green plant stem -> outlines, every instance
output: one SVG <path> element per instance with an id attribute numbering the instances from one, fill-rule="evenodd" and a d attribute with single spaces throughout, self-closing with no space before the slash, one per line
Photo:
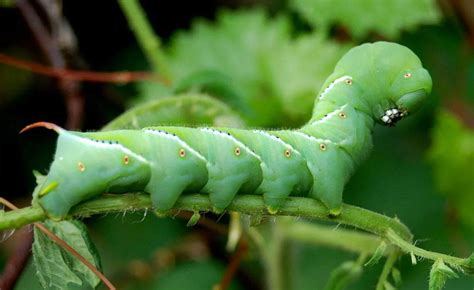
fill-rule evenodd
<path id="1" fill-rule="evenodd" d="M 410 231 L 398 220 L 354 206 L 343 205 L 342 213 L 336 217 L 329 217 L 327 209 L 319 201 L 307 198 L 297 197 L 291 197 L 277 214 L 279 215 L 305 217 L 349 225 L 386 238 L 405 252 L 412 252 L 418 256 L 433 260 L 440 258 L 450 265 L 463 268 L 466 272 L 473 273 L 474 263 L 470 263 L 470 259 L 463 259 L 421 249 L 411 243 L 412 237 Z M 71 213 L 72 217 L 86 217 L 96 214 L 101 214 L 120 211 L 120 212 L 150 209 L 152 205 L 148 194 L 136 193 L 138 194 L 103 195 L 96 199 L 85 202 L 72 209 Z M 46 213 L 39 206 L 33 206 L 25 208 L 6 212 L 0 212 L 0 230 L 19 228 L 25 225 L 47 219 Z M 269 215 L 261 196 L 253 195 L 242 195 L 235 198 L 227 210 L 252 215 Z M 179 210 L 198 211 L 212 211 L 212 205 L 208 196 L 197 194 L 181 196 L 173 209 Z"/>
<path id="2" fill-rule="evenodd" d="M 301 221 L 288 223 L 284 229 L 284 233 L 287 238 L 292 240 L 342 249 L 343 250 L 356 253 L 362 253 L 368 255 L 374 254 L 377 248 L 383 240 L 382 237 L 363 232 L 341 228 L 335 230 L 333 226 L 329 226 Z M 395 249 L 389 246 L 383 255 L 388 255 Z"/>
<path id="3" fill-rule="evenodd" d="M 395 251 L 390 254 L 387 259 L 383 269 L 376 286 L 376 290 L 382 290 L 386 289 L 385 284 L 386 283 L 392 269 L 399 255 L 399 251 Z"/>
<path id="4" fill-rule="evenodd" d="M 284 255 L 284 245 L 285 241 L 277 221 L 275 224 L 272 224 L 270 230 L 271 232 L 270 236 L 271 236 L 270 240 L 266 244 L 266 246 L 263 250 L 265 267 L 267 288 L 270 290 L 283 290 L 288 289 L 286 283 L 287 283 L 286 279 L 287 275 L 284 271 L 284 267 L 285 261 L 283 261 Z"/>
<path id="5" fill-rule="evenodd" d="M 342 213 L 336 217 L 329 217 L 327 208 L 320 202 L 309 198 L 293 197 L 288 199 L 285 205 L 279 210 L 278 215 L 304 217 L 314 218 L 352 226 L 378 235 L 384 235 L 390 228 L 401 237 L 406 240 L 410 241 L 412 237 L 408 228 L 397 220 L 374 212 L 357 207 L 348 205 L 343 205 Z M 87 217 L 96 214 L 100 214 L 117 211 L 137 210 L 141 210 L 152 207 L 149 194 L 131 194 L 109 195 L 105 194 L 98 198 L 81 204 L 72 209 L 71 214 L 75 216 Z M 17 228 L 27 224 L 46 219 L 46 214 L 38 207 L 25 208 L 20 211 L 12 211 L 4 213 L 0 218 L 0 229 Z M 227 209 L 231 211 L 237 211 L 245 214 L 254 215 L 269 215 L 266 207 L 261 196 L 251 195 L 242 195 L 236 197 Z M 178 210 L 199 211 L 212 211 L 212 205 L 208 196 L 197 194 L 185 195 L 179 198 L 174 208 Z"/>
<path id="6" fill-rule="evenodd" d="M 130 28 L 134 33 L 137 40 L 143 52 L 152 66 L 153 70 L 160 73 L 163 78 L 170 80 L 170 75 L 169 70 L 165 60 L 165 55 L 161 47 L 161 42 L 158 36 L 154 33 L 153 29 L 148 20 L 145 12 L 141 6 L 138 0 L 119 0 L 120 6 L 127 19 Z"/>
<path id="7" fill-rule="evenodd" d="M 469 258 L 465 258 L 465 259 L 444 254 L 428 251 L 424 249 L 418 247 L 406 241 L 391 230 L 388 230 L 387 235 L 387 239 L 400 248 L 403 252 L 408 253 L 413 253 L 414 255 L 435 261 L 438 259 L 442 259 L 445 263 L 449 264 L 455 268 L 460 267 L 468 273 L 474 273 L 474 266 Z"/>

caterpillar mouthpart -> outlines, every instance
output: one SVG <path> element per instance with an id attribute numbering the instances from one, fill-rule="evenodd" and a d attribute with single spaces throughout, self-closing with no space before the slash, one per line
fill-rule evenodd
<path id="1" fill-rule="evenodd" d="M 402 110 L 398 108 L 391 108 L 393 109 L 389 109 L 385 110 L 384 114 L 381 118 L 381 120 L 385 125 L 389 126 L 393 126 L 400 120 L 405 116 L 407 115 L 407 112 Z"/>

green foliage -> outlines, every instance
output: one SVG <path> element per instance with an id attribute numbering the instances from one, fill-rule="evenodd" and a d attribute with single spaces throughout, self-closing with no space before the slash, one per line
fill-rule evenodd
<path id="1" fill-rule="evenodd" d="M 15 3 L 15 1 L 13 0 L 0 0 L 0 7 L 7 7 L 9 8 L 14 7 Z"/>
<path id="2" fill-rule="evenodd" d="M 433 144 L 429 152 L 429 158 L 433 166 L 436 184 L 440 192 L 446 195 L 453 203 L 458 210 L 462 221 L 474 229 L 474 213 L 472 209 L 474 202 L 474 180 L 468 172 L 472 173 L 474 161 L 474 131 L 466 126 L 456 117 L 452 114 L 446 111 L 442 111 L 438 115 L 435 126 L 432 133 Z"/>
<path id="3" fill-rule="evenodd" d="M 183 91 L 183 87 L 190 87 L 210 93 L 227 101 L 235 108 L 242 112 L 252 125 L 269 126 L 299 124 L 309 115 L 314 101 L 314 97 L 321 84 L 333 68 L 335 63 L 347 48 L 323 39 L 315 34 L 305 35 L 294 40 L 291 36 L 291 26 L 288 18 L 283 16 L 270 19 L 263 10 L 236 11 L 220 11 L 216 23 L 200 20 L 195 22 L 189 32 L 179 32 L 174 35 L 167 51 L 168 66 L 179 91 Z M 155 85 L 157 89 L 154 93 L 149 83 L 142 86 L 142 93 L 157 96 L 162 88 Z M 284 122 L 282 116 L 291 117 Z M 230 101 L 230 97 L 239 99 Z M 193 82 L 194 86 L 189 85 Z"/>
<path id="4" fill-rule="evenodd" d="M 388 38 L 397 38 L 402 30 L 412 30 L 422 24 L 436 24 L 440 19 L 440 14 L 435 0 L 386 0 L 382 1 L 372 0 L 354 0 L 350 1 L 340 0 L 291 0 L 291 6 L 313 26 L 327 34 L 332 25 L 339 24 L 349 31 L 349 33 L 358 39 L 362 38 L 370 32 L 376 32 Z"/>
<path id="5" fill-rule="evenodd" d="M 289 121 L 295 124 L 300 124 L 307 121 L 311 115 L 311 111 L 314 105 L 316 94 L 321 88 L 325 79 L 333 70 L 336 63 L 345 52 L 350 48 L 350 44 L 342 45 L 333 41 L 323 38 L 321 34 L 313 33 L 300 36 L 269 51 L 266 60 L 267 72 L 266 76 L 274 94 L 282 105 L 284 114 L 292 119 L 286 121 Z M 287 122 L 284 126 L 290 126 Z"/>
<path id="6" fill-rule="evenodd" d="M 450 268 L 440 259 L 439 259 L 437 260 L 436 260 L 431 269 L 430 274 L 429 286 L 429 290 L 442 290 L 446 282 L 449 278 L 458 278 L 458 275 Z"/>
<path id="7" fill-rule="evenodd" d="M 292 0 L 292 5 L 309 23 L 315 26 L 318 32 L 295 37 L 291 35 L 293 25 L 288 17 L 269 18 L 261 11 L 235 12 L 222 12 L 215 22 L 200 21 L 195 23 L 190 31 L 175 35 L 164 57 L 177 75 L 171 75 L 172 87 L 150 82 L 140 83 L 140 94 L 133 98 L 134 104 L 150 100 L 156 101 L 135 108 L 107 126 L 132 128 L 160 124 L 183 124 L 227 126 L 232 123 L 243 125 L 238 116 L 219 102 L 214 107 L 211 97 L 190 97 L 191 106 L 170 96 L 178 92 L 204 92 L 223 101 L 246 117 L 252 125 L 293 126 L 303 121 L 310 112 L 315 94 L 322 82 L 346 47 L 327 38 L 332 25 L 342 25 L 356 39 L 367 37 L 371 31 L 390 38 L 399 36 L 402 30 L 409 30 L 421 24 L 434 23 L 440 18 L 434 0 L 426 1 L 391 0 L 383 1 L 355 0 L 346 5 L 340 0 Z M 469 132 L 458 121 L 448 124 L 438 136 L 440 146 L 433 147 L 430 157 L 435 167 L 434 178 L 422 159 L 431 111 L 425 110 L 410 120 L 412 137 L 403 123 L 394 130 L 376 130 L 375 153 L 364 165 L 347 190 L 347 202 L 360 205 L 401 219 L 420 237 L 433 237 L 422 244 L 427 248 L 442 248 L 449 252 L 458 251 L 450 246 L 442 212 L 445 207 L 443 198 L 432 195 L 434 183 L 446 184 L 443 191 L 460 211 L 462 220 L 472 225 L 472 192 L 461 186 L 467 177 L 458 172 L 471 172 L 458 153 L 466 154 L 458 146 L 467 135 L 459 132 Z M 146 218 L 143 222 L 141 213 L 137 213 L 131 222 L 112 214 L 96 220 L 91 229 L 102 252 L 106 271 L 112 271 L 112 281 L 123 282 L 115 277 L 130 269 L 125 266 L 133 259 L 147 260 L 157 250 L 166 250 L 172 244 L 184 239 L 187 231 L 179 220 Z M 412 34 L 405 34 L 402 42 L 414 49 L 433 74 L 436 86 L 433 95 L 449 97 L 454 95 L 464 98 L 472 97 L 472 78 L 464 78 L 466 71 L 473 72 L 472 52 L 466 48 L 464 36 L 445 23 L 442 28 L 425 28 Z M 331 268 L 350 258 L 340 250 L 332 252 L 325 247 L 296 245 L 294 253 L 302 257 L 291 264 L 296 289 L 320 289 Z M 154 280 L 131 289 L 182 289 L 185 282 L 188 289 L 211 288 L 221 277 L 225 267 L 212 259 L 208 262 L 179 264 L 163 272 L 155 273 Z M 406 289 L 426 289 L 426 263 L 421 262 L 415 267 L 402 265 L 402 273 L 411 272 L 404 279 Z M 379 268 L 364 269 L 364 277 L 350 289 L 372 289 Z M 7 72 L 0 82 L 5 92 L 14 95 L 25 91 L 27 82 L 14 82 L 16 90 L 8 88 L 10 83 Z M 450 281 L 452 289 L 465 289 L 472 286 L 472 278 Z M 393 267 L 391 273 L 394 282 L 398 282 L 399 272 Z M 136 64 L 137 58 L 119 59 L 122 66 L 127 60 Z M 124 235 L 140 237 L 140 247 L 136 247 L 137 241 Z M 208 108 L 221 108 L 214 114 L 208 114 Z M 471 246 L 472 233 L 467 233 L 467 240 Z M 465 149 L 472 146 L 472 141 L 467 141 Z M 192 107 L 197 107 L 197 115 L 193 115 Z M 392 285 L 387 282 L 384 289 L 391 289 Z M 474 255 L 469 260 L 474 266 Z M 431 102 L 432 110 L 437 103 Z M 302 33 L 295 29 L 294 34 Z"/>
<path id="8" fill-rule="evenodd" d="M 205 261 L 184 263 L 178 266 L 171 271 L 165 271 L 164 273 L 160 273 L 156 279 L 141 285 L 134 285 L 126 289 L 143 289 L 166 290 L 178 290 L 182 289 L 191 290 L 214 289 L 213 287 L 218 284 L 225 270 L 225 266 L 213 260 L 209 260 Z M 228 289 L 230 290 L 243 289 L 233 282 Z"/>
<path id="9" fill-rule="evenodd" d="M 35 227 L 34 231 L 33 256 L 37 271 L 37 275 L 40 283 L 44 289 L 94 289 L 99 285 L 100 281 L 96 275 L 80 261 L 75 257 L 61 248 L 40 230 Z M 44 225 L 69 245 L 72 247 L 97 268 L 100 269 L 100 260 L 94 246 L 89 237 L 87 229 L 82 222 L 76 221 L 59 221 L 61 222 L 46 221 Z"/>
<path id="10" fill-rule="evenodd" d="M 178 82 L 175 86 L 174 91 L 175 94 L 199 92 L 208 94 L 227 103 L 234 108 L 239 109 L 248 114 L 249 113 L 246 109 L 246 105 L 243 101 L 244 99 L 239 90 L 235 85 L 230 77 L 222 72 L 211 70 L 203 70 L 192 74 Z"/>

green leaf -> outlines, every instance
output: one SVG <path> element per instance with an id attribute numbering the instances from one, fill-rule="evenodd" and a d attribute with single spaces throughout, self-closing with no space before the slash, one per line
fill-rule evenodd
<path id="1" fill-rule="evenodd" d="M 261 10 L 250 10 L 246 11 L 223 11 L 219 12 L 215 23 L 204 20 L 194 21 L 191 31 L 176 33 L 172 38 L 168 51 L 168 60 L 171 73 L 175 81 L 186 79 L 198 72 L 207 70 L 217 72 L 228 76 L 240 91 L 238 95 L 241 99 L 238 103 L 243 105 L 239 109 L 243 112 L 253 109 L 246 117 L 255 124 L 268 124 L 281 116 L 281 106 L 273 95 L 266 78 L 265 80 L 263 63 L 265 63 L 269 52 L 288 42 L 290 38 L 290 28 L 289 21 L 285 16 L 271 19 Z"/>
<path id="2" fill-rule="evenodd" d="M 338 267 L 331 272 L 329 279 L 324 289 L 327 290 L 341 290 L 346 288 L 350 283 L 359 278 L 362 272 L 362 267 L 357 262 L 351 261 L 346 261 Z"/>
<path id="3" fill-rule="evenodd" d="M 318 34 L 315 33 L 301 36 L 291 41 L 284 43 L 269 51 L 266 66 L 268 71 L 266 77 L 270 83 L 269 86 L 283 106 L 284 114 L 291 118 L 292 123 L 299 124 L 305 122 L 310 118 L 316 95 L 326 79 L 332 72 L 337 62 L 342 56 L 349 49 L 349 45 L 342 45 L 325 39 Z"/>
<path id="4" fill-rule="evenodd" d="M 327 34 L 333 24 L 342 25 L 350 34 L 359 39 L 364 37 L 370 32 L 375 32 L 392 39 L 397 38 L 402 30 L 411 30 L 422 24 L 435 24 L 439 22 L 441 15 L 435 0 L 420 0 L 416 1 L 408 0 L 386 0 L 382 1 L 368 0 L 353 0 L 349 2 L 345 0 L 291 0 L 291 6 L 305 19 L 313 26 Z"/>
<path id="5" fill-rule="evenodd" d="M 103 130 L 110 130 L 128 128 L 138 129 L 149 126 L 166 125 L 206 125 L 236 127 L 243 127 L 243 122 L 228 106 L 221 102 L 205 95 L 194 94 L 163 98 L 155 101 L 142 104 L 131 109 L 119 116 L 104 127 Z"/>
<path id="6" fill-rule="evenodd" d="M 94 273 L 75 257 L 61 248 L 40 230 L 36 228 L 34 230 L 33 256 L 37 271 L 37 275 L 40 283 L 44 289 L 94 289 L 99 285 L 100 280 Z M 86 227 L 80 221 L 59 221 L 61 222 L 46 221 L 44 225 L 69 245 L 100 270 L 101 269 L 100 260 L 93 244 L 89 237 Z"/>
<path id="7" fill-rule="evenodd" d="M 174 91 L 175 94 L 187 93 L 205 93 L 217 98 L 228 104 L 233 108 L 241 111 L 247 114 L 251 114 L 248 107 L 246 109 L 247 104 L 243 102 L 244 98 L 241 94 L 242 93 L 233 81 L 231 77 L 226 74 L 219 71 L 211 70 L 202 70 L 191 74 L 178 82 L 175 86 Z"/>
<path id="8" fill-rule="evenodd" d="M 382 241 L 376 249 L 373 255 L 369 261 L 365 263 L 364 267 L 365 266 L 372 266 L 378 263 L 380 260 L 385 254 L 387 247 L 387 243 L 384 241 Z"/>
<path id="9" fill-rule="evenodd" d="M 458 278 L 458 275 L 450 268 L 444 263 L 442 259 L 437 259 L 433 265 L 430 272 L 429 289 L 430 290 L 439 290 L 443 289 L 444 286 L 448 278 Z"/>
<path id="10" fill-rule="evenodd" d="M 452 114 L 446 111 L 443 111 L 438 114 L 435 126 L 432 132 L 432 146 L 429 151 L 428 156 L 433 166 L 436 185 L 440 191 L 447 196 L 457 209 L 461 220 L 472 228 L 474 228 L 474 212 L 471 205 L 474 204 L 474 180 L 470 174 L 463 174 L 466 172 L 472 172 L 474 161 L 474 131 L 466 126 Z"/>
<path id="11" fill-rule="evenodd" d="M 214 289 L 213 287 L 220 281 L 225 273 L 226 265 L 220 263 L 216 260 L 210 259 L 198 261 L 191 261 L 179 263 L 171 269 L 165 269 L 161 271 L 151 279 L 140 283 L 132 283 L 126 288 L 131 290 L 140 289 L 167 290 L 191 290 Z M 228 289 L 231 290 L 246 289 L 238 284 L 238 279 L 234 279 Z"/>
<path id="12" fill-rule="evenodd" d="M 191 30 L 174 35 L 168 50 L 168 59 L 173 76 L 180 83 L 199 78 L 201 82 L 201 90 L 218 96 L 240 111 L 252 125 L 265 126 L 296 126 L 305 121 L 311 113 L 315 95 L 326 78 L 332 71 L 339 58 L 347 51 L 348 47 L 327 40 L 317 34 L 305 35 L 292 39 L 289 19 L 284 16 L 270 18 L 261 10 L 235 12 L 221 11 L 215 23 L 202 20 L 195 22 Z M 206 75 L 205 72 L 213 72 L 213 76 Z"/>

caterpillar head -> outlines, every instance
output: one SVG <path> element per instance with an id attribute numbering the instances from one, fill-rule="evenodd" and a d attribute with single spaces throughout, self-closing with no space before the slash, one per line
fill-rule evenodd
<path id="1" fill-rule="evenodd" d="M 377 43 L 365 44 L 351 49 L 341 60 L 336 67 L 336 71 L 342 71 L 346 74 L 351 76 L 354 85 L 360 85 L 362 90 L 366 93 L 362 96 L 368 105 L 369 109 L 368 113 L 372 115 L 375 120 L 384 125 L 392 126 L 398 121 L 409 114 L 418 110 L 427 98 L 432 89 L 432 81 L 430 75 L 426 69 L 424 69 L 420 60 L 411 50 L 404 46 L 395 43 L 385 42 L 375 42 Z"/>
<path id="2" fill-rule="evenodd" d="M 148 162 L 142 157 L 115 141 L 95 140 L 80 135 L 83 133 L 67 131 L 51 123 L 39 122 L 24 128 L 22 132 L 34 127 L 40 126 L 55 130 L 59 134 L 55 156 L 47 176 L 38 193 L 39 203 L 50 217 L 58 219 L 65 217 L 71 207 L 83 200 L 108 191 L 117 192 L 127 189 L 132 190 L 148 181 L 150 174 Z"/>

